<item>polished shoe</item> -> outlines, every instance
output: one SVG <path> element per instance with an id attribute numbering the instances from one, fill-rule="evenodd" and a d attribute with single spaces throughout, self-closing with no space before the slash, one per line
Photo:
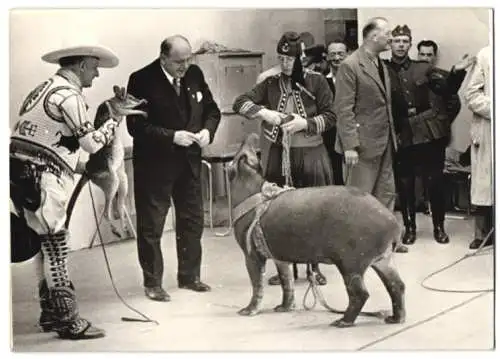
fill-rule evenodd
<path id="1" fill-rule="evenodd" d="M 164 289 L 159 286 L 155 287 L 145 287 L 145 293 L 148 298 L 155 301 L 160 301 L 167 302 L 171 300 L 170 296 L 169 295 Z"/>
<path id="2" fill-rule="evenodd" d="M 444 228 L 440 226 L 441 227 L 436 227 L 434 230 L 434 238 L 437 242 L 441 244 L 445 244 L 449 243 L 449 237 L 444 230 Z"/>
<path id="3" fill-rule="evenodd" d="M 411 245 L 415 243 L 416 239 L 416 229 L 414 228 L 406 228 L 402 238 L 402 243 L 407 245 Z"/>
<path id="4" fill-rule="evenodd" d="M 198 292 L 207 292 L 211 290 L 210 286 L 201 282 L 202 281 L 193 281 L 195 282 L 186 283 L 182 283 L 180 282 L 178 286 L 182 289 L 189 289 Z"/>
<path id="5" fill-rule="evenodd" d="M 81 340 L 96 339 L 105 337 L 105 331 L 92 325 L 90 322 L 85 319 L 81 318 L 77 318 L 69 323 L 65 323 L 64 325 L 60 324 L 60 327 L 56 329 L 56 331 L 61 339 L 77 340 Z"/>

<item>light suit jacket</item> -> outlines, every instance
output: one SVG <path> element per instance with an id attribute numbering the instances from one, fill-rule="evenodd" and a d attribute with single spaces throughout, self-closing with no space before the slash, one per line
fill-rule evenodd
<path id="1" fill-rule="evenodd" d="M 477 61 L 471 72 L 469 80 L 464 92 L 465 102 L 468 108 L 473 112 L 470 132 L 472 144 L 471 147 L 471 201 L 473 205 L 490 206 L 494 204 L 493 169 L 493 155 L 491 123 L 493 119 L 492 115 L 491 98 L 490 68 L 492 63 L 492 48 L 489 46 L 480 50 L 477 56 Z"/>
<path id="2" fill-rule="evenodd" d="M 360 47 L 342 62 L 337 73 L 336 82 L 336 92 L 334 104 L 334 108 L 337 119 L 337 136 L 335 146 L 337 152 L 343 154 L 346 150 L 357 149 L 360 159 L 366 159 L 381 156 L 388 145 L 388 141 L 392 141 L 395 149 L 397 149 L 397 145 L 391 109 L 391 97 L 389 73 L 387 67 L 381 61 L 384 71 L 385 87 L 382 82 L 377 67 L 370 58 L 364 47 Z"/>

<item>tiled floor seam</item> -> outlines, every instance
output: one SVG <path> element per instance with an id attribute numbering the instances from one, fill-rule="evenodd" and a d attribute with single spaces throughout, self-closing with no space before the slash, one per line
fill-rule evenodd
<path id="1" fill-rule="evenodd" d="M 455 305 L 445 309 L 427 318 L 423 319 L 401 329 L 366 344 L 354 350 L 356 351 L 361 351 L 366 349 L 391 338 L 404 332 L 424 324 L 452 311 L 461 307 L 481 297 L 491 293 L 490 291 L 486 291 L 488 292 L 483 292 L 470 298 Z"/>

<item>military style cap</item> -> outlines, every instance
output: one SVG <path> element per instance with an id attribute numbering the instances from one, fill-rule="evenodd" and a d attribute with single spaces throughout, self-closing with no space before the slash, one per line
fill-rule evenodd
<path id="1" fill-rule="evenodd" d="M 291 31 L 289 32 L 285 32 L 282 36 L 277 45 L 277 53 L 280 54 L 295 57 L 302 53 L 301 42 L 300 36 L 295 32 Z"/>
<path id="2" fill-rule="evenodd" d="M 402 26 L 398 25 L 393 29 L 392 34 L 393 37 L 400 36 L 407 36 L 411 38 L 411 31 L 409 27 L 406 24 Z"/>

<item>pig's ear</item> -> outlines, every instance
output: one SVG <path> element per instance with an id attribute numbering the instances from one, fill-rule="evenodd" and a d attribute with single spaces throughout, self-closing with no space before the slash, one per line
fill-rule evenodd
<path id="1" fill-rule="evenodd" d="M 247 155 L 246 153 L 242 153 L 237 159 L 237 165 L 238 169 L 241 168 L 242 165 L 247 165 Z"/>

